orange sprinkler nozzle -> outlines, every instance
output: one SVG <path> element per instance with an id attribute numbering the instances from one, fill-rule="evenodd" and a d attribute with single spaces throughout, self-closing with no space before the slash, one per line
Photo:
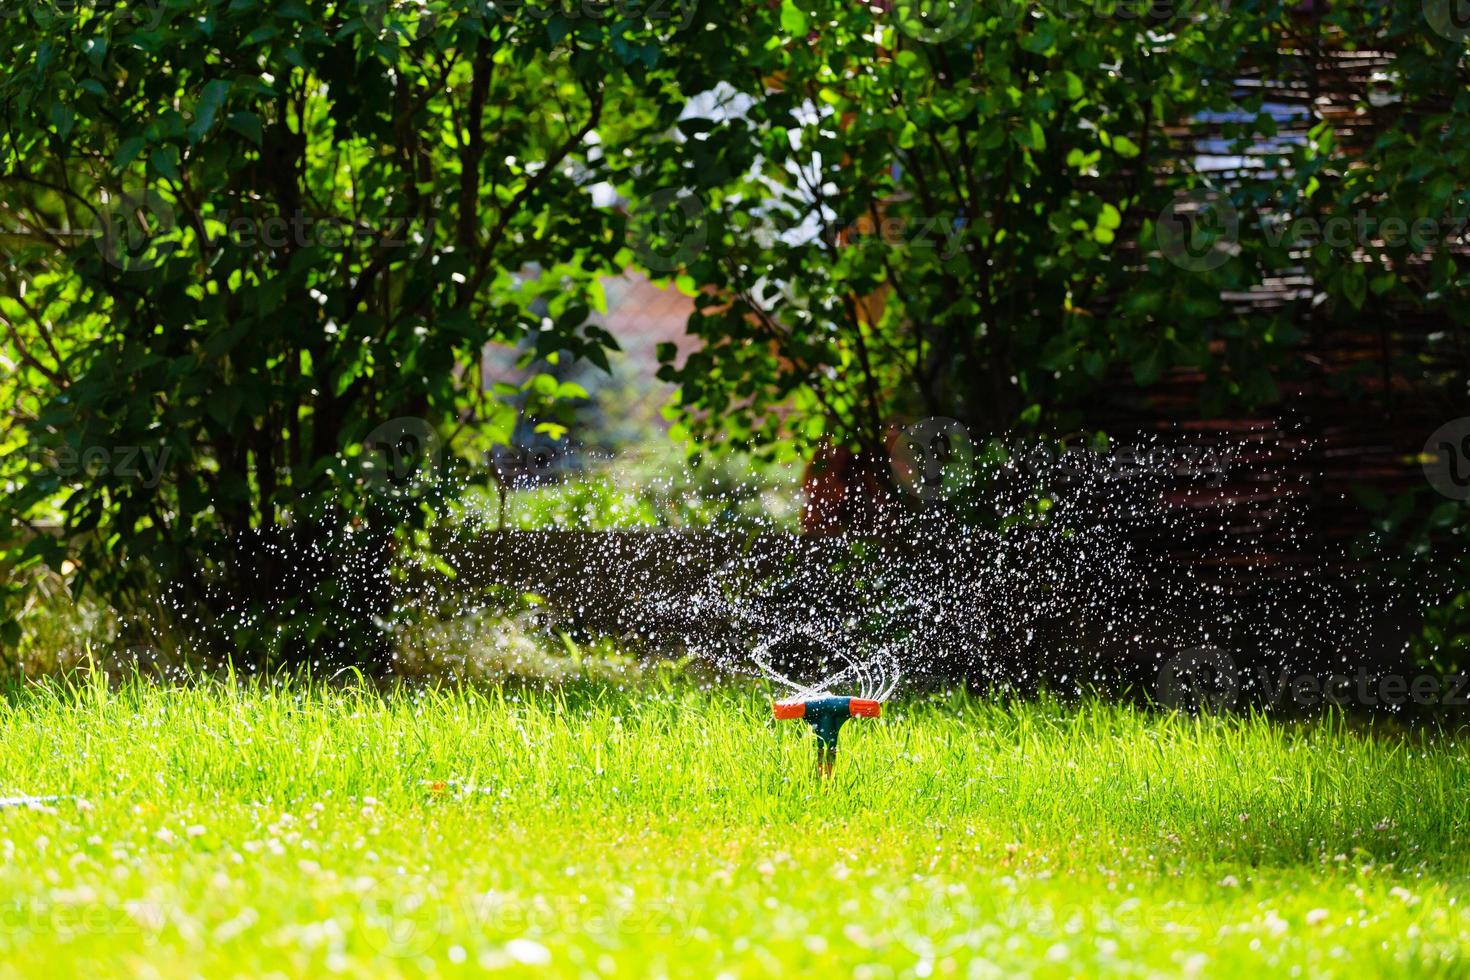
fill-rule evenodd
<path id="1" fill-rule="evenodd" d="M 876 700 L 860 698 L 851 698 L 849 704 L 849 714 L 854 717 L 867 717 L 874 718 L 881 716 L 881 702 Z"/>
<path id="2" fill-rule="evenodd" d="M 773 706 L 775 718 L 779 720 L 799 719 L 805 717 L 805 702 L 783 702 L 777 701 Z"/>

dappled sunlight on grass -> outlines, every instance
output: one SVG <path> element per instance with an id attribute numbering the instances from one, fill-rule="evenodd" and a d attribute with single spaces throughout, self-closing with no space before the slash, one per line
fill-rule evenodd
<path id="1" fill-rule="evenodd" d="M 885 717 L 847 725 L 835 777 L 817 780 L 805 726 L 776 725 L 762 692 L 667 685 L 630 692 L 587 685 L 561 691 L 367 690 L 208 684 L 168 689 L 137 685 L 30 688 L 0 707 L 4 790 L 74 797 L 0 812 L 0 891 L 17 927 L 0 934 L 0 958 L 22 973 L 65 958 L 109 972 L 122 963 L 170 974 L 329 969 L 407 973 L 547 966 L 563 974 L 870 969 L 871 975 L 1035 972 L 1060 976 L 1084 967 L 1141 973 L 1302 967 L 1318 972 L 1452 972 L 1470 931 L 1462 840 L 1470 820 L 1470 771 L 1460 744 L 1350 728 L 1332 717 L 1287 728 L 1258 718 L 1196 719 L 1107 704 L 999 703 L 959 695 L 890 705 Z"/>

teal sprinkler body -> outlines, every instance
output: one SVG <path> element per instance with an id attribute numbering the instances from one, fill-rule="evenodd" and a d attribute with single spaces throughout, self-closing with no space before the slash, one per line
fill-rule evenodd
<path id="1" fill-rule="evenodd" d="M 804 701 L 776 702 L 772 705 L 776 719 L 803 719 L 811 726 L 818 742 L 817 768 L 820 775 L 830 775 L 835 761 L 840 729 L 849 717 L 879 717 L 881 713 L 881 702 L 872 699 L 835 696 L 826 696 Z"/>

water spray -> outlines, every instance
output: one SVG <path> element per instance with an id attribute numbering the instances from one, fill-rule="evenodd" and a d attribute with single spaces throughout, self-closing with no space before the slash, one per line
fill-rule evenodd
<path id="1" fill-rule="evenodd" d="M 879 717 L 881 713 L 881 702 L 874 699 L 854 697 L 825 696 L 803 701 L 776 701 L 773 705 L 774 715 L 777 720 L 804 719 L 812 728 L 818 742 L 817 771 L 822 776 L 830 775 L 835 764 L 840 728 L 851 717 Z"/>

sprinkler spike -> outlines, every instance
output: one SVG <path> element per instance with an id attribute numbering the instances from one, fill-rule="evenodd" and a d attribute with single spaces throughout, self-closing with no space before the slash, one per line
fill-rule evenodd
<path id="1" fill-rule="evenodd" d="M 880 717 L 882 703 L 873 699 L 827 696 L 804 701 L 775 702 L 772 707 L 775 718 L 782 720 L 801 718 L 811 725 L 818 742 L 817 769 L 820 776 L 830 775 L 835 761 L 840 729 L 849 717 Z"/>

